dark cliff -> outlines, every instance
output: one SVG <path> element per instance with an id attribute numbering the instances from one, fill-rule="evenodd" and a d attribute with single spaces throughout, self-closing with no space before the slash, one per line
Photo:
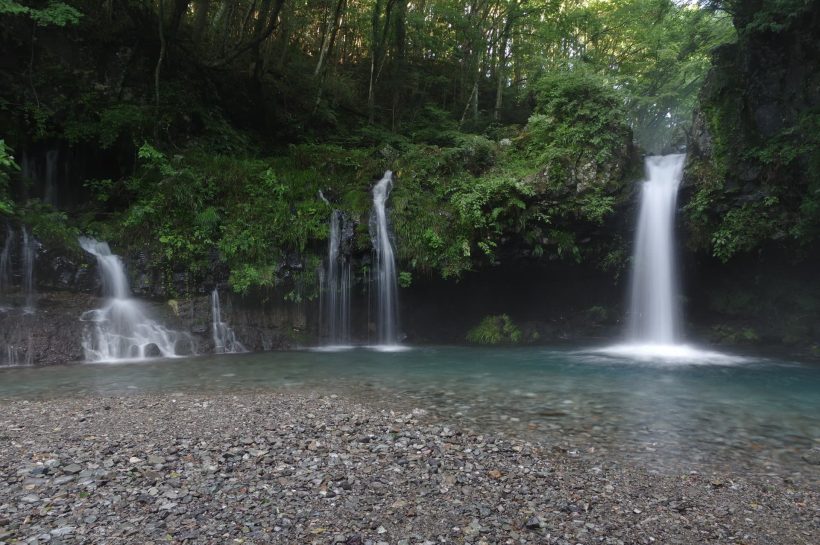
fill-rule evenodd
<path id="1" fill-rule="evenodd" d="M 816 273 L 820 227 L 820 1 L 774 2 L 750 1 L 729 3 L 738 36 L 737 42 L 719 47 L 713 54 L 713 66 L 703 86 L 690 137 L 684 200 L 684 220 L 691 259 L 690 298 L 697 301 L 694 317 L 709 329 L 713 339 L 802 345 L 816 351 L 820 335 L 820 296 L 812 279 Z"/>

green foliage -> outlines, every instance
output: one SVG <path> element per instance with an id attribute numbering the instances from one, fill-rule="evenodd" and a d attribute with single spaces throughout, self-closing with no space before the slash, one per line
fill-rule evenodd
<path id="1" fill-rule="evenodd" d="M 297 302 L 315 297 L 316 242 L 326 238 L 329 207 L 317 198 L 322 178 L 314 167 L 301 168 L 302 163 L 341 174 L 357 171 L 356 154 L 345 154 L 334 148 L 294 147 L 292 156 L 268 160 L 246 159 L 217 155 L 207 155 L 197 150 L 171 157 L 148 143 L 139 149 L 140 168 L 122 189 L 105 181 L 87 182 L 101 201 L 112 199 L 112 192 L 125 191 L 135 197 L 121 219 L 121 227 L 133 244 L 148 244 L 156 249 L 170 270 L 181 265 L 194 274 L 205 274 L 212 265 L 213 250 L 218 248 L 221 260 L 229 266 L 231 273 L 230 281 L 236 291 L 246 293 L 257 287 L 282 289 L 281 296 L 290 301 Z M 301 263 L 295 271 L 287 264 L 295 259 Z M 313 161 L 320 154 L 323 161 Z"/>
<path id="2" fill-rule="evenodd" d="M 792 125 L 786 126 L 774 138 L 753 140 L 754 145 L 748 145 L 752 138 L 740 115 L 742 106 L 734 100 L 718 100 L 706 104 L 705 111 L 715 143 L 713 157 L 706 161 L 699 161 L 690 170 L 690 176 L 697 181 L 695 194 L 686 207 L 687 216 L 693 231 L 695 247 L 708 247 L 713 255 L 725 262 L 736 255 L 759 249 L 772 242 L 795 243 L 800 247 L 805 247 L 820 239 L 820 174 L 815 167 L 820 166 L 820 115 L 815 111 L 806 112 Z M 727 190 L 726 183 L 734 178 L 740 169 L 759 172 L 756 192 L 739 194 L 737 189 Z M 780 179 L 790 179 L 802 170 L 801 182 L 786 184 L 780 183 Z"/>
<path id="3" fill-rule="evenodd" d="M 331 6 L 316 2 L 254 3 L 249 0 L 225 3 L 167 4 L 160 19 L 156 2 L 123 3 L 92 10 L 83 2 L 24 3 L 0 0 L 0 12 L 9 14 L 9 69 L 0 74 L 10 84 L 0 92 L 0 108 L 20 133 L 11 140 L 27 147 L 34 141 L 66 142 L 81 155 L 98 149 L 102 160 L 85 183 L 90 199 L 72 212 L 84 228 L 146 250 L 167 275 L 184 270 L 195 276 L 207 275 L 217 259 L 229 268 L 233 287 L 245 293 L 264 286 L 295 302 L 311 298 L 311 259 L 323 251 L 330 208 L 343 209 L 355 222 L 354 254 L 370 251 L 368 231 L 372 179 L 389 167 L 398 177 L 389 205 L 404 286 L 428 273 L 455 279 L 472 269 L 511 259 L 594 261 L 615 268 L 617 252 L 600 241 L 611 235 L 613 212 L 622 204 L 630 149 L 630 127 L 643 127 L 651 115 L 680 126 L 688 105 L 667 117 L 672 101 L 691 94 L 705 68 L 704 55 L 725 25 L 709 12 L 667 0 L 632 0 L 625 2 L 482 1 L 467 11 L 454 1 L 415 6 L 344 3 L 344 46 L 335 34 Z M 157 20 L 164 24 L 165 56 L 158 64 L 158 50 Z M 272 35 L 256 47 L 269 16 L 277 23 Z M 329 207 L 318 198 L 318 190 L 332 203 Z M 373 59 L 377 69 L 372 75 L 366 68 Z"/>
<path id="4" fill-rule="evenodd" d="M 543 165 L 553 183 L 571 182 L 589 176 L 596 177 L 598 167 L 618 160 L 625 152 L 624 148 L 629 143 L 630 131 L 626 124 L 622 97 L 603 80 L 582 70 L 572 70 L 546 73 L 535 83 L 536 112 L 529 120 L 524 149 L 531 158 Z"/>
<path id="5" fill-rule="evenodd" d="M 51 206 L 36 200 L 32 200 L 19 207 L 16 212 L 21 222 L 30 227 L 33 235 L 39 240 L 48 246 L 54 248 L 60 248 L 75 252 L 79 252 L 78 239 L 80 233 L 78 229 L 70 223 L 69 216 L 65 212 L 56 210 Z"/>
<path id="6" fill-rule="evenodd" d="M 101 99 L 94 93 L 88 93 L 83 98 L 91 103 L 83 103 L 72 109 L 72 116 L 66 123 L 64 133 L 67 140 L 72 143 L 87 142 L 96 142 L 103 150 L 112 147 L 122 136 L 135 140 L 146 137 L 152 124 L 152 113 L 150 109 L 138 105 L 122 103 L 100 108 L 97 102 Z"/>
<path id="7" fill-rule="evenodd" d="M 595 306 L 591 307 L 586 311 L 586 315 L 589 320 L 593 323 L 603 323 L 607 321 L 609 317 L 609 313 L 605 307 L 599 306 Z"/>
<path id="8" fill-rule="evenodd" d="M 45 27 L 51 25 L 61 27 L 72 24 L 78 24 L 83 14 L 73 7 L 63 2 L 54 1 L 50 1 L 45 8 L 39 9 L 25 6 L 13 0 L 0 0 L 0 15 L 6 14 L 11 15 L 28 15 L 38 26 Z"/>
<path id="9" fill-rule="evenodd" d="M 401 271 L 398 276 L 398 283 L 400 287 L 405 288 L 409 288 L 412 284 L 412 273 L 407 271 Z"/>
<path id="10" fill-rule="evenodd" d="M 437 270 L 445 277 L 456 277 L 480 264 L 495 264 L 506 240 L 518 241 L 535 259 L 545 256 L 581 261 L 596 250 L 580 247 L 576 234 L 579 224 L 603 225 L 619 204 L 615 193 L 622 187 L 628 161 L 628 128 L 623 121 L 620 96 L 597 77 L 584 73 L 554 73 L 542 77 L 538 102 L 539 113 L 532 117 L 525 134 L 516 139 L 516 148 L 501 150 L 492 142 L 480 136 L 454 134 L 452 130 L 440 131 L 435 139 L 430 130 L 425 140 L 439 142 L 444 145 L 418 144 L 406 147 L 395 168 L 400 175 L 392 196 L 392 217 L 398 237 L 399 257 L 421 271 Z"/>
<path id="11" fill-rule="evenodd" d="M 747 252 L 759 245 L 763 241 L 775 237 L 784 237 L 785 233 L 778 230 L 778 224 L 768 213 L 767 209 L 776 206 L 777 200 L 774 196 L 763 201 L 750 204 L 745 204 L 728 212 L 712 237 L 712 245 L 714 255 L 725 262 L 734 255 L 741 252 Z"/>
<path id="12" fill-rule="evenodd" d="M 169 158 L 152 146 L 145 144 L 139 149 L 138 155 L 142 166 L 138 173 L 127 182 L 126 187 L 138 197 L 125 213 L 121 225 L 129 233 L 156 241 L 163 256 L 170 262 L 180 261 L 188 263 L 193 272 L 207 266 L 207 254 L 218 238 L 217 226 L 213 219 L 215 212 L 209 205 L 216 195 L 216 185 L 212 177 L 204 176 L 179 156 Z"/>
<path id="13" fill-rule="evenodd" d="M 712 337 L 715 342 L 731 344 L 753 344 L 760 341 L 759 335 L 752 327 L 737 327 L 725 324 L 718 324 L 712 328 Z"/>
<path id="14" fill-rule="evenodd" d="M 820 111 L 791 96 L 791 85 L 806 85 L 816 77 L 816 69 L 810 69 L 797 80 L 775 84 L 771 77 L 763 87 L 757 80 L 757 73 L 780 68 L 777 59 L 814 44 L 811 3 L 800 0 L 778 0 L 754 3 L 729 0 L 718 3 L 732 12 L 738 43 L 715 50 L 714 65 L 701 94 L 699 119 L 705 126 L 711 141 L 704 146 L 709 156 L 698 156 L 688 170 L 688 178 L 694 182 L 695 193 L 686 208 L 693 247 L 707 250 L 724 262 L 744 253 L 761 253 L 773 247 L 788 247 L 795 257 L 808 253 L 820 238 L 820 123 Z M 762 121 L 767 115 L 765 109 L 775 93 L 780 94 L 776 124 L 764 129 Z M 748 67 L 738 60 L 760 55 L 762 50 L 767 51 L 759 66 Z"/>
<path id="15" fill-rule="evenodd" d="M 115 185 L 113 181 L 109 179 L 104 179 L 100 180 L 87 180 L 84 182 L 84 186 L 94 197 L 96 201 L 103 203 L 108 201 L 111 197 Z"/>
<path id="16" fill-rule="evenodd" d="M 467 342 L 474 344 L 490 345 L 507 344 L 518 344 L 522 339 L 522 331 L 515 325 L 507 314 L 487 316 L 475 327 L 468 332 L 466 338 Z"/>
<path id="17" fill-rule="evenodd" d="M 6 145 L 3 139 L 0 139 L 0 214 L 4 214 L 8 215 L 14 212 L 14 204 L 9 197 L 8 192 L 8 187 L 10 174 L 20 169 L 13 157 L 11 148 Z"/>

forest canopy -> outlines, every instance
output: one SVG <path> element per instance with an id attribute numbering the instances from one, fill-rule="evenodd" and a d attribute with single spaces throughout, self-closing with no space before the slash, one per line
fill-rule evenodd
<path id="1" fill-rule="evenodd" d="M 400 256 L 408 272 L 456 277 L 478 265 L 498 263 L 510 251 L 536 259 L 590 260 L 615 270 L 623 268 L 623 240 L 616 236 L 600 237 L 618 205 L 625 200 L 639 150 L 656 153 L 685 145 L 695 105 L 715 47 L 736 39 L 732 20 L 721 7 L 669 0 L 301 0 L 115 0 L 1 1 L 0 111 L 4 180 L 22 179 L 21 184 L 6 183 L 3 210 L 40 227 L 40 236 L 67 240 L 80 231 L 152 249 L 169 276 L 180 268 L 195 276 L 208 270 L 215 251 L 229 268 L 235 289 L 278 285 L 293 255 L 301 256 L 299 270 L 307 272 L 327 233 L 328 206 L 342 208 L 357 220 L 358 251 L 366 251 L 369 183 L 388 167 L 402 177 L 393 196 L 393 214 Z M 49 152 L 63 178 L 59 192 L 44 189 L 45 157 Z M 316 197 L 320 189 L 330 205 Z"/>

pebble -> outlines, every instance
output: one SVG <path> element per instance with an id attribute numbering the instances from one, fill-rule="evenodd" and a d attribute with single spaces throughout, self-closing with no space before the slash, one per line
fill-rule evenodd
<path id="1" fill-rule="evenodd" d="M 81 472 L 82 471 L 82 467 L 80 465 L 76 464 L 70 464 L 64 467 L 63 468 L 63 472 L 70 475 L 77 474 Z"/>
<path id="2" fill-rule="evenodd" d="M 666 474 L 649 471 L 641 463 L 581 446 L 570 449 L 461 428 L 458 419 L 443 420 L 431 411 L 357 404 L 346 398 L 291 392 L 218 394 L 133 395 L 123 398 L 88 398 L 0 403 L 0 426 L 10 439 L 0 450 L 0 542 L 5 543 L 287 543 L 334 545 L 544 544 L 549 545 L 623 544 L 816 543 L 818 494 L 810 479 L 816 466 L 808 462 L 786 482 L 776 476 L 747 478 L 742 474 L 685 472 Z"/>

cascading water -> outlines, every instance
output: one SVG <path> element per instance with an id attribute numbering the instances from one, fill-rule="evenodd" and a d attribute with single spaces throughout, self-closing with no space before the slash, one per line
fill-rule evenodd
<path id="1" fill-rule="evenodd" d="M 377 315 L 378 339 L 379 345 L 386 348 L 398 346 L 398 313 L 397 274 L 393 247 L 391 243 L 385 206 L 393 185 L 393 175 L 391 171 L 386 171 L 382 179 L 377 182 L 373 189 L 373 210 L 371 218 L 371 229 L 375 231 L 373 243 L 376 255 Z"/>
<path id="2" fill-rule="evenodd" d="M 214 289 L 211 295 L 212 329 L 212 336 L 214 343 L 214 352 L 219 354 L 232 353 L 244 353 L 249 351 L 246 348 L 237 338 L 234 331 L 227 323 L 222 321 L 221 306 L 218 290 Z"/>
<path id="3" fill-rule="evenodd" d="M 9 224 L 6 227 L 6 236 L 3 247 L 2 252 L 0 252 L 0 293 L 4 294 L 8 292 L 11 286 L 10 266 L 12 245 L 14 240 L 14 232 Z"/>
<path id="4" fill-rule="evenodd" d="M 635 242 L 631 295 L 630 329 L 631 341 L 663 345 L 673 344 L 678 340 L 679 330 L 678 322 L 679 314 L 676 293 L 674 223 L 678 190 L 682 175 L 685 154 L 654 156 L 646 158 L 647 181 L 643 182 L 640 209 Z"/>
<path id="5" fill-rule="evenodd" d="M 81 237 L 79 241 L 82 248 L 97 258 L 104 296 L 108 299 L 105 307 L 83 313 L 80 320 L 86 323 L 82 344 L 86 361 L 106 362 L 153 357 L 172 357 L 178 354 L 177 344 L 182 343 L 192 347 L 193 343 L 189 335 L 168 329 L 147 317 L 140 303 L 130 297 L 130 289 L 122 261 L 117 255 L 112 254 L 107 243 L 88 238 Z"/>
<path id="6" fill-rule="evenodd" d="M 338 210 L 333 210 L 330 221 L 330 231 L 327 261 L 323 272 L 321 296 L 322 331 L 328 346 L 343 346 L 350 343 L 350 321 L 351 265 L 349 261 L 340 251 L 344 218 L 344 214 Z"/>
<path id="7" fill-rule="evenodd" d="M 678 189 L 682 178 L 685 159 L 684 153 L 662 156 L 649 156 L 645 161 L 647 179 L 643 182 L 633 258 L 629 339 L 629 343 L 602 349 L 603 353 L 640 359 L 656 359 L 682 361 L 689 363 L 703 363 L 737 361 L 737 359 L 717 353 L 698 350 L 688 345 L 680 344 L 681 334 L 679 323 L 681 315 L 677 299 L 674 228 Z"/>
<path id="8" fill-rule="evenodd" d="M 56 207 L 59 203 L 58 196 L 58 187 L 57 183 L 58 167 L 59 150 L 49 150 L 46 154 L 46 173 L 43 192 L 43 202 Z"/>
<path id="9" fill-rule="evenodd" d="M 13 284 L 14 273 L 13 268 L 14 246 L 18 240 L 13 229 L 7 223 L 6 228 L 6 236 L 0 256 L 0 292 L 4 295 L 0 312 L 15 315 L 5 317 L 4 326 L 0 332 L 0 365 L 16 366 L 21 365 L 32 365 L 34 358 L 33 333 L 35 304 L 36 296 L 34 278 L 34 267 L 38 245 L 37 241 L 29 233 L 26 227 L 23 226 L 20 241 L 20 268 L 24 300 L 23 306 L 19 308 L 19 301 L 13 294 L 15 290 Z M 16 316 L 18 308 L 20 313 Z"/>
<path id="10" fill-rule="evenodd" d="M 25 226 L 22 229 L 22 253 L 23 275 L 23 286 L 25 298 L 25 305 L 24 310 L 28 313 L 33 313 L 35 309 L 35 305 L 36 295 L 35 291 L 34 268 L 37 251 L 37 243 L 33 236 L 32 237 Z"/>

